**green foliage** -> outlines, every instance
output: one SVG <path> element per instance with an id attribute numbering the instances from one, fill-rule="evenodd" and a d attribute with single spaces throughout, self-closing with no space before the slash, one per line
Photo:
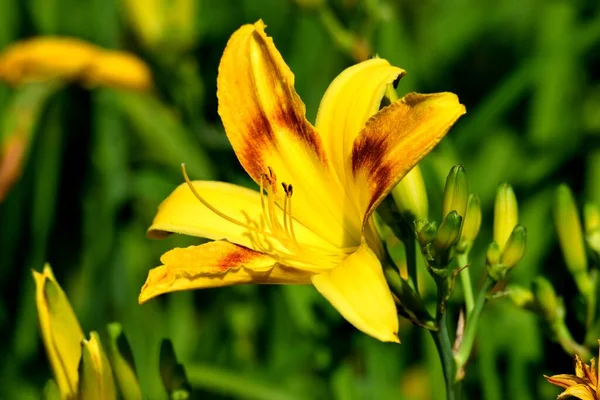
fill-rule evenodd
<path id="1" fill-rule="evenodd" d="M 296 77 L 296 88 L 306 105 L 308 119 L 314 122 L 321 96 L 333 78 L 358 56 L 352 40 L 361 39 L 372 52 L 409 71 L 398 87 L 399 93 L 453 91 L 467 107 L 467 113 L 437 148 L 421 163 L 431 210 L 442 210 L 444 181 L 451 166 L 461 163 L 468 173 L 469 193 L 479 194 L 483 224 L 470 252 L 472 277 L 483 276 L 487 244 L 492 241 L 494 201 L 498 184 L 509 181 L 519 200 L 519 223 L 527 228 L 527 248 L 521 261 L 508 276 L 509 282 L 528 288 L 538 274 L 549 278 L 534 285 L 541 306 L 552 316 L 550 289 L 561 297 L 559 310 L 583 308 L 581 296 L 558 251 L 558 239 L 551 229 L 553 194 L 559 182 L 569 183 L 577 203 L 600 203 L 599 86 L 600 7 L 595 1 L 488 0 L 412 1 L 370 0 L 352 1 L 332 0 L 326 15 L 299 2 L 259 0 L 197 1 L 193 43 L 187 51 L 146 48 L 131 27 L 119 0 L 0 0 L 0 49 L 15 40 L 36 35 L 70 35 L 137 54 L 150 64 L 156 81 L 152 94 L 136 94 L 109 89 L 87 90 L 72 84 L 46 96 L 26 134 L 31 139 L 21 178 L 0 204 L 0 398 L 21 399 L 55 398 L 55 390 L 39 334 L 30 269 L 49 261 L 70 299 L 84 331 L 100 330 L 109 322 L 119 320 L 130 344 L 141 389 L 148 399 L 167 399 L 159 374 L 159 350 L 162 338 L 169 337 L 186 372 L 193 397 L 212 399 L 444 399 L 442 374 L 431 338 L 403 319 L 400 328 L 401 345 L 381 344 L 350 327 L 312 287 L 234 287 L 168 295 L 138 306 L 137 297 L 149 269 L 158 265 L 161 254 L 169 248 L 202 243 L 202 239 L 174 237 L 152 242 L 144 236 L 158 205 L 182 180 L 180 164 L 185 162 L 192 179 L 213 179 L 251 185 L 229 146 L 217 113 L 216 78 L 219 58 L 230 34 L 241 25 L 261 18 Z M 463 391 L 465 398 L 510 399 L 550 398 L 559 392 L 544 382 L 542 374 L 568 373 L 572 362 L 533 314 L 514 307 L 506 298 L 490 299 L 481 319 Z M 15 123 L 15 105 L 41 88 L 13 89 L 0 84 L 0 118 L 3 128 Z M 568 313 L 575 341 L 583 342 L 585 319 Z M 431 304 L 436 294 L 430 277 L 422 273 L 421 296 Z M 600 337 L 600 327 L 588 328 L 586 344 Z M 396 246 L 399 260 L 407 256 L 403 245 L 389 241 L 387 247 Z M 110 351 L 120 350 L 118 336 Z M 460 288 L 448 302 L 452 304 L 460 294 Z M 456 324 L 457 316 L 449 315 L 451 326 Z M 432 220 L 443 221 L 443 215 L 432 215 Z M 349 36 L 339 37 L 340 26 Z M 332 27 L 331 17 L 341 25 Z"/>

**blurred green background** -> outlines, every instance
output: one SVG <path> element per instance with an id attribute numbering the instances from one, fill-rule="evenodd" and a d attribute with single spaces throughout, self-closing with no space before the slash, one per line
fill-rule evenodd
<path id="1" fill-rule="evenodd" d="M 485 263 L 482 249 L 491 239 L 492 205 L 497 184 L 511 182 L 519 198 L 521 223 L 529 229 L 527 254 L 508 280 L 527 286 L 538 273 L 549 277 L 573 314 L 580 301 L 557 246 L 550 213 L 554 186 L 566 181 L 579 198 L 600 203 L 600 7 L 597 1 L 481 0 L 416 1 L 334 0 L 321 7 L 318 1 L 223 0 L 138 0 L 0 0 L 0 49 L 17 40 L 38 35 L 75 36 L 107 48 L 131 51 L 152 67 L 155 88 L 149 95 L 107 88 L 87 89 L 73 83 L 47 96 L 0 85 L 0 124 L 6 137 L 24 107 L 31 112 L 30 147 L 21 178 L 0 205 L 0 399 L 37 399 L 51 374 L 39 334 L 31 269 L 40 270 L 48 260 L 73 304 L 84 331 L 101 330 L 110 321 L 120 321 L 132 347 L 143 389 L 149 399 L 166 399 L 158 374 L 159 342 L 169 336 L 198 399 L 443 399 L 445 395 L 439 362 L 431 338 L 422 330 L 401 321 L 401 345 L 382 344 L 352 328 L 312 287 L 243 286 L 165 295 L 139 307 L 136 299 L 149 269 L 158 265 L 160 255 L 171 247 L 200 243 L 199 239 L 176 237 L 154 242 L 144 237 L 158 204 L 181 181 L 180 162 L 185 162 L 193 179 L 213 179 L 251 185 L 228 144 L 216 110 L 216 76 L 219 59 L 228 38 L 240 25 L 261 19 L 295 75 L 297 90 L 306 104 L 309 121 L 314 121 L 319 101 L 330 81 L 368 49 L 409 72 L 398 87 L 399 93 L 449 91 L 456 92 L 468 111 L 438 148 L 421 163 L 430 196 L 432 218 L 439 219 L 443 181 L 452 164 L 462 163 L 467 171 L 472 192 L 480 193 L 484 210 L 484 228 L 473 258 L 472 273 L 476 283 Z M 465 398 L 512 399 L 553 398 L 559 391 L 547 384 L 541 375 L 572 372 L 572 359 L 551 341 L 536 317 L 502 300 L 494 300 L 487 306 L 464 387 Z M 572 328 L 578 340 L 583 334 L 574 319 Z M 432 284 L 427 298 L 435 298 Z"/>

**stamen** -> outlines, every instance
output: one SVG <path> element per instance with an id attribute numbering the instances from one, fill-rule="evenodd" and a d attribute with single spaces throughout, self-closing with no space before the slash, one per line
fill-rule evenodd
<path id="1" fill-rule="evenodd" d="M 290 220 L 290 231 L 291 237 L 293 241 L 297 246 L 298 244 L 295 234 L 293 226 L 292 207 L 292 202 L 293 188 L 291 184 L 289 184 L 286 193 L 289 193 L 289 196 L 287 196 L 288 200 L 288 206 L 287 208 L 288 216 Z"/>

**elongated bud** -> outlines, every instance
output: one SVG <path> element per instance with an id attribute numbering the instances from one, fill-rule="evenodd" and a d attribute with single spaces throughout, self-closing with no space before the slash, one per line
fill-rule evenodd
<path id="1" fill-rule="evenodd" d="M 494 240 L 498 245 L 500 250 L 503 250 L 507 241 L 518 222 L 518 207 L 516 197 L 511 186 L 505 183 L 500 185 L 498 188 L 495 202 L 494 213 Z"/>
<path id="2" fill-rule="evenodd" d="M 81 356 L 80 344 L 84 337 L 80 325 L 64 292 L 57 282 L 50 266 L 46 263 L 42 273 L 32 271 L 36 286 L 36 304 L 42 336 L 51 367 L 62 398 L 72 398 L 77 395 L 78 381 L 77 367 Z"/>
<path id="3" fill-rule="evenodd" d="M 563 184 L 557 188 L 555 195 L 555 202 L 553 210 L 554 222 L 563 256 L 567 267 L 577 284 L 579 291 L 583 294 L 588 294 L 592 289 L 593 285 L 587 273 L 588 268 L 588 264 L 582 228 L 574 197 L 569 187 Z"/>
<path id="4" fill-rule="evenodd" d="M 421 246 L 425 246 L 433 241 L 435 237 L 437 230 L 437 225 L 434 221 L 430 222 L 423 220 L 419 220 L 415 222 L 416 227 L 417 237 Z"/>
<path id="5" fill-rule="evenodd" d="M 505 248 L 502 254 L 501 259 L 501 263 L 505 266 L 510 269 L 514 267 L 522 258 L 524 254 L 526 246 L 526 229 L 521 225 L 517 225 L 514 229 L 511 235 L 508 240 Z"/>
<path id="6" fill-rule="evenodd" d="M 596 204 L 590 203 L 586 203 L 584 206 L 584 215 L 585 233 L 588 235 L 592 233 L 600 230 L 600 208 Z"/>
<path id="7" fill-rule="evenodd" d="M 465 170 L 462 165 L 456 165 L 451 170 L 446 180 L 443 202 L 443 217 L 447 216 L 452 211 L 456 211 L 460 217 L 464 217 L 466 213 L 468 198 L 469 195 L 468 190 L 468 184 Z"/>
<path id="8" fill-rule="evenodd" d="M 461 236 L 461 240 L 472 243 L 477 236 L 481 225 L 482 215 L 481 210 L 480 199 L 478 195 L 474 194 L 470 194 L 468 200 L 466 214 L 463 223 L 463 227 Z"/>
<path id="9" fill-rule="evenodd" d="M 428 217 L 428 200 L 424 182 L 422 176 L 419 166 L 417 165 L 400 181 L 392 191 L 392 196 L 396 205 L 401 212 L 409 212 L 414 218 L 427 219 Z"/>
<path id="10" fill-rule="evenodd" d="M 546 320 L 550 323 L 557 321 L 564 313 L 564 307 L 557 297 L 554 289 L 550 282 L 539 275 L 534 281 L 532 285 L 532 290 L 539 310 Z"/>
<path id="11" fill-rule="evenodd" d="M 462 218 L 457 211 L 452 211 L 447 214 L 438 230 L 433 243 L 434 248 L 438 251 L 442 251 L 451 247 L 459 238 Z"/>
<path id="12" fill-rule="evenodd" d="M 79 398 L 89 400 L 107 400 L 116 399 L 116 391 L 109 361 L 102 347 L 99 336 L 96 332 L 91 332 L 89 340 L 84 339 L 81 343 L 82 352 L 81 359 L 79 366 Z"/>
<path id="13" fill-rule="evenodd" d="M 142 400 L 142 394 L 136 374 L 136 370 L 131 349 L 119 323 L 112 323 L 108 325 L 109 340 L 109 354 L 115 379 L 124 400 Z"/>

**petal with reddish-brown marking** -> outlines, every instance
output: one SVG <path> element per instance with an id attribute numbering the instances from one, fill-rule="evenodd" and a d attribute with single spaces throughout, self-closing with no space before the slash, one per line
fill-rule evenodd
<path id="1" fill-rule="evenodd" d="M 337 76 L 329 86 L 321 101 L 316 120 L 316 128 L 322 138 L 325 149 L 343 183 L 346 179 L 346 173 L 350 168 L 350 157 L 354 140 L 361 131 L 368 119 L 378 111 L 387 86 L 405 74 L 404 70 L 390 65 L 386 59 L 374 58 L 349 67 Z"/>
<path id="2" fill-rule="evenodd" d="M 440 141 L 458 118 L 465 113 L 465 108 L 453 93 L 421 94 L 411 93 L 375 114 L 368 122 L 354 142 L 351 158 L 354 185 L 363 190 L 356 190 L 360 197 L 358 202 L 367 219 L 381 201 L 404 176 Z"/>
<path id="3" fill-rule="evenodd" d="M 279 204 L 282 204 L 283 192 L 280 183 L 293 184 L 294 217 L 334 245 L 346 247 L 360 244 L 361 218 L 351 211 L 352 203 L 345 200 L 345 189 L 338 179 L 324 150 L 321 139 L 312 126 L 305 118 L 305 107 L 294 88 L 294 77 L 275 46 L 272 39 L 265 34 L 263 21 L 254 24 L 244 25 L 233 34 L 228 43 L 221 60 L 217 82 L 217 91 L 220 115 L 228 137 L 238 158 L 245 169 L 260 186 L 263 175 L 273 171 L 277 178 L 276 190 Z"/>
<path id="4" fill-rule="evenodd" d="M 585 380 L 581 378 L 574 375 L 568 374 L 557 374 L 559 375 L 548 376 L 544 375 L 547 381 L 552 384 L 560 387 L 567 388 L 571 386 L 585 383 Z"/>
<path id="5" fill-rule="evenodd" d="M 596 400 L 595 392 L 590 386 L 583 384 L 572 386 L 568 388 L 557 397 L 557 400 L 561 400 L 571 398 L 576 398 L 582 400 Z"/>
<path id="6" fill-rule="evenodd" d="M 253 283 L 286 284 L 305 284 L 310 283 L 311 272 L 279 265 L 274 259 L 265 254 L 224 241 L 214 241 L 202 245 L 170 250 L 160 258 L 163 265 L 151 270 L 139 296 L 139 302 L 143 303 L 156 296 L 170 292 Z"/>

